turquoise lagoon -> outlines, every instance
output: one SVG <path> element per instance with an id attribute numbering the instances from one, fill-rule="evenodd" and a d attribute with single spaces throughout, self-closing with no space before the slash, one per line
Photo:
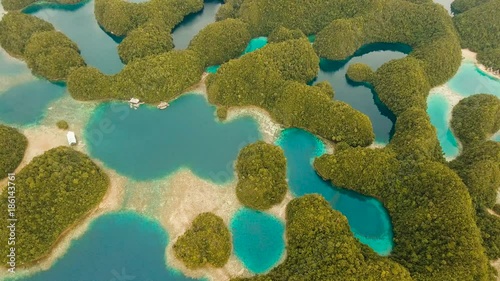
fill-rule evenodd
<path id="1" fill-rule="evenodd" d="M 26 64 L 23 61 L 15 59 L 11 57 L 2 49 L 0 49 L 0 78 L 13 76 L 25 73 L 30 73 L 30 71 Z"/>
<path id="2" fill-rule="evenodd" d="M 196 280 L 184 276 L 180 273 L 166 266 L 165 257 L 165 250 L 169 240 L 168 235 L 159 223 L 133 212 L 110 213 L 100 217 L 90 224 L 90 228 L 84 236 L 72 242 L 68 251 L 63 258 L 58 260 L 50 269 L 21 279 L 25 281 L 97 281 L 130 281 L 134 280 L 143 281 L 181 281 Z"/>
<path id="3" fill-rule="evenodd" d="M 487 93 L 492 94 L 500 98 L 500 80 L 496 78 L 491 76 L 480 69 L 476 67 L 475 63 L 469 62 L 464 62 L 460 67 L 457 73 L 448 83 L 450 89 L 459 94 L 465 97 L 480 93 Z"/>
<path id="4" fill-rule="evenodd" d="M 85 141 L 92 156 L 102 161 L 111 168 L 136 180 L 152 180 L 168 175 L 182 167 L 187 167 L 199 176 L 217 183 L 224 183 L 234 178 L 233 163 L 236 159 L 240 149 L 246 145 L 261 139 L 257 123 L 250 117 L 244 117 L 228 122 L 222 123 L 215 120 L 215 107 L 208 104 L 204 96 L 193 94 L 183 96 L 172 102 L 168 110 L 159 110 L 155 107 L 143 106 L 136 110 L 130 110 L 127 103 L 104 103 L 97 108 L 85 130 Z"/>
<path id="5" fill-rule="evenodd" d="M 393 245 L 392 237 L 393 239 L 392 227 L 388 213 L 380 202 L 376 199 L 364 196 L 354 192 L 338 188 L 318 176 L 312 165 L 313 159 L 325 153 L 325 148 L 323 143 L 315 136 L 305 131 L 298 129 L 286 129 L 276 143 L 283 148 L 287 159 L 288 179 L 289 186 L 293 195 L 299 197 L 308 194 L 316 193 L 322 195 L 330 204 L 335 210 L 339 211 L 347 217 L 351 230 L 358 239 L 363 243 L 369 246 L 376 252 L 381 255 L 388 255 L 392 249 Z"/>
<path id="6" fill-rule="evenodd" d="M 446 97 L 441 94 L 433 94 L 428 97 L 427 102 L 427 112 L 430 118 L 432 125 L 436 128 L 437 132 L 438 139 L 441 145 L 442 149 L 444 153 L 447 158 L 453 158 L 458 156 L 459 152 L 458 143 L 450 128 L 450 122 L 449 118 L 452 109 L 447 100 Z"/>
<path id="7" fill-rule="evenodd" d="M 80 4 L 70 5 L 64 5 L 49 3 L 45 3 L 28 7 L 24 12 L 36 16 L 53 24 L 55 28 L 63 33 L 76 43 L 80 49 L 81 53 L 87 64 L 97 68 L 106 74 L 116 74 L 123 68 L 123 64 L 120 59 L 117 50 L 117 46 L 120 39 L 111 37 L 100 27 L 95 18 L 94 13 L 94 0 L 85 1 Z"/>
<path id="8" fill-rule="evenodd" d="M 45 80 L 39 80 L 37 79 L 26 83 L 15 86 L 0 94 L 0 122 L 11 125 L 19 126 L 23 126 L 36 124 L 43 119 L 50 104 L 64 95 L 65 87 L 61 85 L 51 83 Z"/>
<path id="9" fill-rule="evenodd" d="M 285 229 L 284 223 L 271 215 L 245 208 L 239 210 L 231 220 L 230 227 L 232 233 L 234 253 L 244 264 L 251 272 L 260 274 L 270 270 L 280 259 L 285 249 L 284 233 Z"/>

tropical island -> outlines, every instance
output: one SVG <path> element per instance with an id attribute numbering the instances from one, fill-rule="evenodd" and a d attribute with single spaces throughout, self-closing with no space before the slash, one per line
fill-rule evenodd
<path id="1" fill-rule="evenodd" d="M 0 20 L 0 46 L 12 57 L 24 61 L 34 77 L 65 85 L 72 103 L 84 105 L 105 104 L 115 113 L 120 112 L 120 103 L 134 97 L 148 104 L 163 102 L 180 103 L 187 92 L 198 92 L 208 104 L 218 125 L 229 125 L 240 117 L 231 113 L 248 110 L 266 126 L 284 129 L 296 128 L 314 136 L 327 148 L 308 159 L 315 174 L 331 188 L 377 200 L 387 212 L 391 228 L 391 251 L 387 255 L 381 254 L 359 236 L 347 215 L 339 211 L 333 199 L 318 193 L 298 196 L 290 181 L 290 169 L 296 164 L 276 138 L 250 140 L 240 145 L 233 161 L 227 164 L 226 182 L 218 183 L 188 162 L 167 176 L 146 180 L 132 179 L 115 200 L 122 202 L 121 211 L 130 210 L 158 220 L 167 233 L 175 233 L 164 248 L 167 263 L 191 278 L 207 277 L 211 280 L 256 281 L 294 280 L 339 280 L 498 281 L 499 273 L 492 262 L 500 259 L 500 142 L 491 140 L 500 131 L 500 98 L 493 93 L 480 93 L 460 98 L 450 111 L 449 129 L 458 142 L 459 154 L 451 161 L 444 156 L 438 130 L 427 112 L 431 90 L 446 84 L 460 70 L 464 48 L 476 52 L 478 62 L 493 73 L 500 69 L 500 0 L 456 0 L 452 5 L 453 17 L 441 6 L 428 0 L 322 1 L 283 0 L 228 0 L 221 3 L 213 23 L 207 24 L 193 37 L 186 49 L 176 49 L 173 33 L 191 15 L 202 12 L 206 3 L 201 0 L 154 0 L 138 3 L 116 0 L 93 0 L 94 17 L 100 28 L 117 40 L 116 51 L 124 68 L 114 74 L 108 74 L 88 62 L 79 45 L 51 23 L 27 12 L 26 8 L 48 4 L 33 0 L 18 1 L 2 0 L 3 8 L 8 11 Z M 96 144 L 87 138 L 76 148 L 61 146 L 45 151 L 28 162 L 24 160 L 28 145 L 33 145 L 32 128 L 0 125 L 1 210 L 9 210 L 9 174 L 16 172 L 16 216 L 23 218 L 16 224 L 16 265 L 28 271 L 53 254 L 53 249 L 64 239 L 71 240 L 72 230 L 96 210 L 115 179 L 118 171 L 93 154 Z M 323 63 L 349 61 L 362 48 L 380 43 L 404 46 L 404 56 L 374 67 L 364 63 L 354 63 L 346 67 L 345 80 L 352 85 L 369 88 L 376 102 L 389 111 L 394 124 L 387 144 L 376 145 L 375 120 L 347 101 L 339 99 L 335 84 L 317 80 Z M 270 269 L 259 271 L 244 266 L 233 229 L 235 213 L 248 210 L 259 216 L 273 216 L 284 228 L 285 251 Z M 9 243 L 10 228 L 0 227 L 0 250 L 5 265 L 13 251 Z M 102 141 L 121 126 L 102 114 L 101 128 Z M 61 133 L 71 127 L 65 116 L 56 116 L 49 132 Z M 268 41 L 260 49 L 245 52 L 252 38 L 264 38 Z M 81 5 L 87 1 L 59 0 L 48 5 Z M 83 132 L 89 118 L 82 118 L 81 124 L 71 126 Z M 135 112 L 124 111 L 123 122 L 132 122 L 126 117 Z"/>

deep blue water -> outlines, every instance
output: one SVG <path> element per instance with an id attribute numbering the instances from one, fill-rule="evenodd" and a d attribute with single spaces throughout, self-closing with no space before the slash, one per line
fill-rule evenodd
<path id="1" fill-rule="evenodd" d="M 11 125 L 23 126 L 35 124 L 42 120 L 46 113 L 46 110 L 52 102 L 63 96 L 66 87 L 60 85 L 51 83 L 45 80 L 40 80 L 36 79 L 36 80 L 15 86 L 0 94 L 0 122 Z"/>
<path id="2" fill-rule="evenodd" d="M 204 97 L 200 95 L 191 94 L 183 96 L 171 103 L 170 107 L 165 110 L 159 110 L 155 107 L 142 106 L 137 110 L 130 110 L 127 103 L 105 103 L 97 108 L 85 130 L 85 140 L 91 155 L 122 174 L 138 180 L 149 180 L 163 177 L 183 167 L 188 167 L 199 176 L 217 183 L 223 183 L 233 179 L 233 164 L 240 149 L 246 145 L 261 138 L 257 124 L 251 117 L 243 117 L 229 122 L 221 123 L 215 120 L 215 107 L 208 104 Z"/>
<path id="3" fill-rule="evenodd" d="M 392 237 L 393 239 L 392 227 L 388 213 L 380 202 L 373 198 L 367 197 L 351 191 L 337 188 L 317 175 L 312 165 L 313 159 L 325 153 L 325 149 L 323 143 L 313 135 L 301 129 L 288 129 L 283 132 L 277 144 L 283 148 L 287 161 L 289 186 L 293 195 L 299 197 L 308 194 L 316 193 L 321 195 L 329 202 L 332 207 L 340 212 L 347 217 L 351 229 L 354 234 L 360 241 L 369 246 L 375 251 L 381 255 L 385 255 L 389 254 L 393 246 Z"/>
<path id="4" fill-rule="evenodd" d="M 186 49 L 193 37 L 199 33 L 199 31 L 211 23 L 215 22 L 216 18 L 216 14 L 219 8 L 222 4 L 222 1 L 216 0 L 209 0 L 205 1 L 203 10 L 197 13 L 189 15 L 177 26 L 174 29 L 172 33 L 175 49 Z"/>
<path id="5" fill-rule="evenodd" d="M 93 221 L 88 232 L 80 238 L 72 242 L 70 248 L 64 257 L 56 262 L 50 270 L 38 273 L 30 277 L 21 278 L 25 281 L 138 281 L 179 281 L 196 280 L 184 276 L 180 273 L 166 266 L 165 257 L 165 250 L 169 240 L 168 235 L 157 221 L 148 219 L 133 212 L 109 213 Z"/>
<path id="6" fill-rule="evenodd" d="M 492 94 L 500 98 L 500 80 L 488 75 L 478 68 L 472 63 L 468 62 L 462 63 L 462 64 L 457 73 L 448 83 L 449 87 L 455 92 L 465 97 L 475 94 L 483 93 L 487 93 Z"/>
<path id="7" fill-rule="evenodd" d="M 405 57 L 412 49 L 406 45 L 396 44 L 373 44 L 362 47 L 352 57 L 342 61 L 332 61 L 321 59 L 320 64 L 320 71 L 315 82 L 328 81 L 333 87 L 335 91 L 335 99 L 346 102 L 355 109 L 370 117 L 375 135 L 375 142 L 381 144 L 387 144 L 392 136 L 395 118 L 391 111 L 379 100 L 377 95 L 369 88 L 363 84 L 353 83 L 347 80 L 346 73 L 350 64 L 357 63 L 365 63 L 375 70 L 388 61 Z"/>
<path id="8" fill-rule="evenodd" d="M 97 22 L 94 15 L 94 0 L 88 0 L 80 4 L 72 5 L 63 5 L 46 3 L 29 7 L 23 12 L 34 15 L 53 24 L 56 29 L 62 32 L 77 44 L 80 49 L 82 55 L 88 65 L 98 68 L 105 74 L 114 74 L 119 72 L 124 67 L 118 55 L 117 48 L 118 43 L 103 30 L 101 28 Z"/>
<path id="9" fill-rule="evenodd" d="M 437 132 L 438 139 L 441 145 L 442 149 L 444 153 L 447 158 L 452 158 L 458 156 L 459 150 L 457 141 L 450 128 L 450 122 L 449 117 L 452 109 L 449 104 L 445 96 L 438 94 L 429 96 L 427 101 L 428 105 L 427 112 L 430 118 L 432 124 L 436 128 Z"/>
<path id="10" fill-rule="evenodd" d="M 283 223 L 273 216 L 268 214 L 245 208 L 239 210 L 231 220 L 230 228 L 233 236 L 233 246 L 235 254 L 252 273 L 263 273 L 269 270 L 276 265 L 285 250 L 284 233 L 285 227 Z"/>

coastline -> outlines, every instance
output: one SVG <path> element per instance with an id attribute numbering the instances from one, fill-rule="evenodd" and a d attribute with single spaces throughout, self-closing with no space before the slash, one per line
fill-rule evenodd
<path id="1" fill-rule="evenodd" d="M 473 63 L 481 70 L 490 76 L 499 80 L 500 80 L 500 71 L 499 73 L 495 73 L 490 70 L 485 66 L 477 61 L 477 53 L 474 52 L 468 49 L 462 49 L 462 55 L 464 59 L 464 61 L 472 62 Z"/>

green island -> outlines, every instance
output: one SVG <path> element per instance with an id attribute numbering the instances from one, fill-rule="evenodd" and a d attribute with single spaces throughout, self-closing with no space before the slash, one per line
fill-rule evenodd
<path id="1" fill-rule="evenodd" d="M 181 236 L 178 239 L 173 246 L 176 257 L 182 261 L 189 268 L 193 269 L 211 266 L 218 268 L 223 267 L 227 262 L 231 254 L 232 248 L 230 232 L 222 219 L 213 213 L 202 213 L 195 218 L 190 228 Z"/>
<path id="2" fill-rule="evenodd" d="M 467 48 L 478 53 L 477 57 L 478 61 L 494 71 L 500 71 L 500 35 L 500 23 L 498 19 L 500 18 L 500 0 L 457 0 L 452 3 L 452 8 L 455 14 L 453 20 L 457 30 L 461 38 L 461 43 L 463 48 Z"/>
<path id="3" fill-rule="evenodd" d="M 258 210 L 266 210 L 277 204 L 282 202 L 286 194 L 288 188 L 286 180 L 286 159 L 282 149 L 274 145 L 259 141 L 245 147 L 240 151 L 236 165 L 236 169 L 238 176 L 238 182 L 236 186 L 236 194 L 239 201 L 246 206 Z"/>
<path id="4" fill-rule="evenodd" d="M 3 125 L 0 125 L 0 170 L 1 174 L 0 176 L 0 180 L 6 178 L 9 173 L 14 173 L 16 168 L 18 167 L 21 162 L 23 158 L 28 145 L 28 141 L 26 137 L 20 132 L 17 129 Z"/>
<path id="5" fill-rule="evenodd" d="M 68 147 L 59 147 L 49 150 L 42 155 L 36 157 L 16 175 L 15 183 L 16 211 L 16 217 L 23 219 L 16 222 L 16 236 L 15 253 L 16 261 L 19 266 L 32 264 L 47 255 L 63 233 L 78 222 L 101 202 L 110 182 L 108 176 L 87 156 Z M 8 242 L 10 228 L 1 227 L 0 234 L 2 261 L 8 262 L 11 251 Z M 4 188 L 0 196 L 0 207 L 7 211 L 8 203 L 9 189 Z"/>
<path id="6" fill-rule="evenodd" d="M 79 52 L 77 45 L 61 32 L 55 31 L 53 25 L 35 17 L 18 12 L 9 12 L 4 16 L 0 22 L 0 46 L 6 50 L 11 55 L 25 60 L 32 71 L 34 75 L 40 76 L 54 82 L 65 81 L 70 72 L 74 69 L 86 65 Z"/>
<path id="7" fill-rule="evenodd" d="M 379 256 L 352 236 L 347 220 L 341 213 L 332 209 L 326 200 L 319 195 L 308 195 L 294 199 L 287 205 L 286 215 L 287 256 L 284 262 L 272 269 L 269 273 L 249 278 L 236 278 L 231 281 L 245 281 L 304 280 L 391 280 L 398 281 L 413 280 L 407 270 L 399 264 L 385 257 Z"/>
<path id="8" fill-rule="evenodd" d="M 217 21 L 201 29 L 185 50 L 174 50 L 172 32 L 186 17 L 203 10 L 203 0 L 152 0 L 136 3 L 120 0 L 95 0 L 95 17 L 102 29 L 122 39 L 117 48 L 124 67 L 118 74 L 106 75 L 100 70 L 86 65 L 76 44 L 49 23 L 18 11 L 39 1 L 33 0 L 1 0 L 7 12 L 0 22 L 0 45 L 12 56 L 24 60 L 34 74 L 55 82 L 65 82 L 72 97 L 79 101 L 100 101 L 127 100 L 132 96 L 148 103 L 174 100 L 195 85 L 206 86 L 206 99 L 213 105 L 220 120 L 226 120 L 229 108 L 254 107 L 265 110 L 271 118 L 285 128 L 299 128 L 319 137 L 333 147 L 333 152 L 314 159 L 313 166 L 318 175 L 335 186 L 379 200 L 388 212 L 392 225 L 394 247 L 388 256 L 380 256 L 356 238 L 345 216 L 333 209 L 327 200 L 319 195 L 306 195 L 292 200 L 286 207 L 286 259 L 267 272 L 246 278 L 233 276 L 233 281 L 337 280 L 494 281 L 499 275 L 489 262 L 500 258 L 500 206 L 497 202 L 500 180 L 500 143 L 489 139 L 500 129 L 500 100 L 492 94 L 478 94 L 462 99 L 452 110 L 451 128 L 461 145 L 460 154 L 448 162 L 427 111 L 429 92 L 453 78 L 462 62 L 462 47 L 477 52 L 479 62 L 494 70 L 500 70 L 500 0 L 456 0 L 452 5 L 455 14 L 452 18 L 443 7 L 428 0 L 273 0 L 226 0 L 216 14 Z M 67 147 L 57 147 L 35 158 L 16 175 L 17 216 L 24 218 L 18 222 L 16 258 L 19 266 L 30 266 L 47 256 L 63 234 L 78 223 L 101 202 L 110 183 L 108 176 L 86 155 Z M 392 60 L 375 69 L 364 63 L 349 64 L 346 75 L 348 80 L 370 88 L 396 119 L 389 143 L 384 148 L 371 148 L 376 136 L 370 118 L 347 103 L 336 99 L 335 89 L 326 81 L 314 84 L 323 61 L 345 61 L 353 57 L 360 48 L 379 43 L 404 44 L 412 49 L 404 58 Z M 287 161 L 283 149 L 260 140 L 241 149 L 236 162 L 236 197 L 242 205 L 263 212 L 283 201 L 287 191 Z M 173 245 L 174 254 L 189 270 L 224 268 L 233 252 L 231 234 L 224 219 L 212 213 L 197 214 L 196 218 Z M 27 138 L 13 128 L 0 125 L 0 169 L 5 176 L 19 166 L 27 146 Z M 241 56 L 251 39 L 261 36 L 269 38 L 267 46 Z M 8 262 L 8 228 L 0 227 L 0 252 Z M 0 209 L 8 209 L 9 188 L 4 188 L 0 200 Z M 205 67 L 220 65 L 216 73 L 205 76 Z M 55 124 L 59 129 L 68 130 L 68 123 L 62 120 Z M 77 0 L 57 0 L 56 3 L 77 3 Z M 317 36 L 313 45 L 307 38 L 312 35 Z"/>

